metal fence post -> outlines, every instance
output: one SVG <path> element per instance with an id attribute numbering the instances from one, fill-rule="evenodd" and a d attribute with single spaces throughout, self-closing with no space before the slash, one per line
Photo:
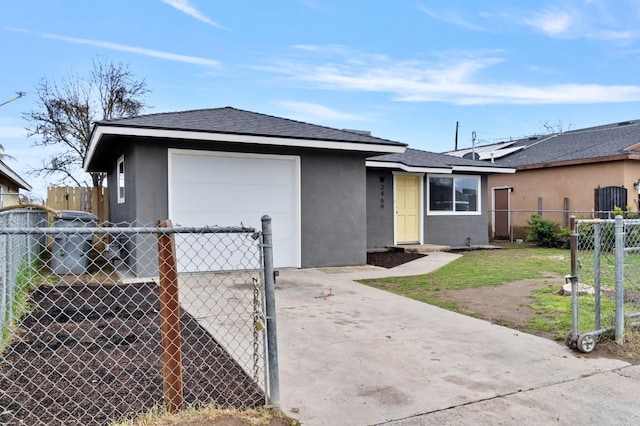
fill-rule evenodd
<path id="1" fill-rule="evenodd" d="M 571 337 L 573 342 L 577 341 L 578 327 L 578 271 L 577 262 L 578 240 L 578 235 L 576 231 L 576 220 L 575 216 L 570 216 L 570 227 L 571 231 L 570 238 L 571 272 L 570 276 L 571 288 L 571 316 L 572 320 Z"/>
<path id="2" fill-rule="evenodd" d="M 622 216 L 618 215 L 615 218 L 615 303 L 616 307 L 615 320 L 615 342 L 619 344 L 624 344 L 624 257 L 624 226 Z"/>
<path id="3" fill-rule="evenodd" d="M 8 318 L 8 299 L 7 295 L 9 282 L 8 277 L 8 272 L 9 268 L 7 260 L 7 247 L 6 240 L 10 237 L 8 236 L 4 235 L 0 237 L 0 308 L 0 333 L 4 329 L 5 322 Z M 0 343 L 2 343 L 2 335 L 0 334 Z"/>
<path id="4" fill-rule="evenodd" d="M 182 410 L 184 401 L 183 396 L 182 350 L 178 280 L 175 249 L 175 243 L 173 234 L 158 234 L 159 287 L 161 326 L 162 355 L 163 369 L 163 386 L 165 402 L 169 411 L 174 412 Z M 158 222 L 159 228 L 171 228 L 173 224 L 168 220 Z"/>
<path id="5" fill-rule="evenodd" d="M 595 297 L 594 301 L 595 329 L 600 331 L 601 327 L 601 234 L 602 224 L 594 225 L 594 283 Z"/>
<path id="6" fill-rule="evenodd" d="M 272 226 L 270 216 L 265 215 L 261 217 L 262 225 L 262 242 L 264 265 L 265 299 L 265 304 L 267 328 L 268 365 L 269 391 L 270 403 L 273 408 L 280 408 L 279 372 L 276 321 L 275 292 L 275 274 L 273 266 L 273 257 Z"/>

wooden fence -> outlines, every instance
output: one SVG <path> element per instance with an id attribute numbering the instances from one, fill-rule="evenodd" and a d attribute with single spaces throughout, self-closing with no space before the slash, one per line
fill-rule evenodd
<path id="1" fill-rule="evenodd" d="M 72 210 L 89 212 L 100 218 L 100 221 L 109 221 L 108 206 L 108 193 L 107 188 L 81 187 L 51 187 L 47 189 L 47 199 L 45 203 L 46 206 L 56 210 Z M 102 191 L 102 201 L 103 207 L 101 213 L 98 207 L 98 190 Z"/>

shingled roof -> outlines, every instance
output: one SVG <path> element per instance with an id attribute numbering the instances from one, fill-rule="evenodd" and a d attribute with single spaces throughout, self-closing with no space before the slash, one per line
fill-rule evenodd
<path id="1" fill-rule="evenodd" d="M 153 114 L 98 122 L 99 126 L 106 126 L 174 130 L 274 137 L 364 143 L 406 146 L 406 144 L 371 136 L 363 132 L 342 130 L 274 116 L 229 107 Z"/>
<path id="2" fill-rule="evenodd" d="M 488 159 L 492 155 L 495 165 L 499 166 L 521 168 L 531 168 L 555 166 L 588 162 L 605 161 L 624 159 L 640 159 L 640 120 L 634 120 L 551 134 L 534 136 L 517 140 L 490 145 L 484 145 L 477 148 L 482 151 L 483 159 Z M 452 155 L 469 155 L 470 149 L 448 153 Z"/>
<path id="3" fill-rule="evenodd" d="M 367 159 L 367 165 L 373 167 L 385 165 L 390 168 L 398 168 L 410 171 L 449 172 L 455 171 L 460 172 L 497 173 L 511 173 L 515 171 L 507 166 L 501 166 L 482 161 L 463 158 L 420 150 L 408 148 L 401 154 L 390 154 L 371 157 Z"/>
<path id="4" fill-rule="evenodd" d="M 167 140 L 184 140 L 199 141 L 212 144 L 212 149 L 219 143 L 227 143 L 265 145 L 349 151 L 357 151 L 373 154 L 381 154 L 403 152 L 407 145 L 403 143 L 375 137 L 366 132 L 336 129 L 284 118 L 228 107 L 153 114 L 95 122 L 84 165 L 86 171 L 104 171 L 109 167 L 114 146 L 125 137 L 136 137 Z"/>
<path id="5" fill-rule="evenodd" d="M 85 170 L 90 171 L 104 171 L 109 165 L 109 159 L 115 143 L 122 137 L 138 137 L 180 140 L 196 140 L 211 143 L 214 150 L 216 143 L 225 143 L 252 144 L 367 152 L 373 154 L 396 153 L 405 151 L 406 144 L 372 136 L 367 132 L 337 129 L 228 107 L 152 114 L 134 117 L 100 121 L 95 124 L 85 160 Z"/>

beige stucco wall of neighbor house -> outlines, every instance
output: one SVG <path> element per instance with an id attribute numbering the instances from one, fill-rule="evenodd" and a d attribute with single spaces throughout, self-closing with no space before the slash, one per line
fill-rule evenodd
<path id="1" fill-rule="evenodd" d="M 594 209 L 594 189 L 600 186 L 624 186 L 627 190 L 627 203 L 633 212 L 638 212 L 638 191 L 633 184 L 640 180 L 640 160 L 621 160 L 604 162 L 524 170 L 517 170 L 515 174 L 501 175 L 503 174 L 489 175 L 489 192 L 488 196 L 490 237 L 493 237 L 494 223 L 494 188 L 511 188 L 510 196 L 511 224 L 515 238 L 525 238 L 527 233 L 527 220 L 540 209 L 543 218 L 557 222 L 564 226 L 568 225 L 568 216 L 573 215 L 580 217 L 590 217 Z M 568 204 L 568 211 L 564 211 L 566 197 Z"/>

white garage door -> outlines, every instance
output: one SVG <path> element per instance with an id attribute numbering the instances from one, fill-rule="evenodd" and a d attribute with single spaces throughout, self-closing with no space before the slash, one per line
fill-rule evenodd
<path id="1" fill-rule="evenodd" d="M 261 230 L 261 217 L 267 213 L 272 219 L 275 267 L 300 267 L 299 157 L 289 156 L 229 153 L 171 149 L 169 153 L 169 214 L 174 224 L 185 226 L 247 226 Z"/>

